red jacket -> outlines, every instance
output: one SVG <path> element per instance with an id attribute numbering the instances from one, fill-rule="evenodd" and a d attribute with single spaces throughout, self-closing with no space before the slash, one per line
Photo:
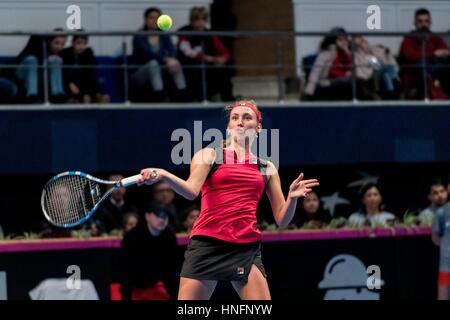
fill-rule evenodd
<path id="1" fill-rule="evenodd" d="M 403 63 L 416 63 L 422 61 L 422 40 L 419 38 L 411 34 L 404 37 L 401 45 L 400 52 L 400 57 Z M 434 54 L 435 50 L 440 49 L 448 49 L 448 47 L 442 38 L 434 35 L 430 35 L 426 40 L 425 49 L 425 55 L 426 61 L 432 61 L 434 58 Z"/>
<path id="2" fill-rule="evenodd" d="M 341 50 L 337 50 L 337 54 L 333 62 L 329 72 L 329 77 L 332 78 L 343 78 L 348 77 L 346 74 L 347 72 L 352 70 L 352 58 L 351 54 L 347 54 L 346 52 Z"/>

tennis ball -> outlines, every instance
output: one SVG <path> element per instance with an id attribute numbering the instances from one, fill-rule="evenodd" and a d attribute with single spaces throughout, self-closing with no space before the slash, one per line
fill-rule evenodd
<path id="1" fill-rule="evenodd" d="M 158 28 L 164 31 L 165 31 L 169 30 L 172 26 L 172 18 L 168 15 L 162 14 L 164 15 L 159 16 L 159 17 L 157 20 L 157 24 Z"/>

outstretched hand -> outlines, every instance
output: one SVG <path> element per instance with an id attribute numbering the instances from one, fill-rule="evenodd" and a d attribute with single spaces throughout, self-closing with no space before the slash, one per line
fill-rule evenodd
<path id="1" fill-rule="evenodd" d="M 306 197 L 307 197 L 308 193 L 312 191 L 312 188 L 320 185 L 319 181 L 317 179 L 301 180 L 304 178 L 304 174 L 302 172 L 298 177 L 298 178 L 294 180 L 290 186 L 289 191 L 289 195 L 291 198 Z"/>

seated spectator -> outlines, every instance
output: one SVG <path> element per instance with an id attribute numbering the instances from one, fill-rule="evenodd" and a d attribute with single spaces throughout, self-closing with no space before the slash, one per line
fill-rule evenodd
<path id="1" fill-rule="evenodd" d="M 360 195 L 361 207 L 360 211 L 354 213 L 349 217 L 348 221 L 348 225 L 355 227 L 369 226 L 372 227 L 385 227 L 394 225 L 396 218 L 393 213 L 387 212 L 382 210 L 382 197 L 379 190 L 378 186 L 374 183 L 369 183 L 362 187 L 360 191 Z"/>
<path id="2" fill-rule="evenodd" d="M 122 228 L 123 234 L 127 233 L 137 225 L 139 221 L 139 217 L 137 213 L 133 212 L 129 212 L 124 215 L 124 216 L 122 224 Z"/>
<path id="3" fill-rule="evenodd" d="M 91 219 L 88 223 L 87 225 L 88 229 L 90 232 L 90 236 L 93 237 L 99 237 L 103 235 L 104 231 L 104 229 L 101 222 L 100 221 L 95 219 Z"/>
<path id="4" fill-rule="evenodd" d="M 374 89 L 378 92 L 386 99 L 398 99 L 400 92 L 400 80 L 398 75 L 399 67 L 394 57 L 389 51 L 389 49 L 381 45 L 370 46 L 366 39 L 361 36 L 357 36 L 352 39 L 355 49 L 355 56 L 356 74 L 357 78 L 366 81 L 375 83 Z"/>
<path id="5" fill-rule="evenodd" d="M 39 234 L 40 239 L 41 238 L 70 238 L 71 236 L 71 229 L 63 228 L 56 227 L 50 224 L 46 221 L 41 226 L 41 230 Z"/>
<path id="6" fill-rule="evenodd" d="M 352 57 L 347 34 L 345 30 L 341 28 L 334 28 L 323 40 L 320 46 L 320 52 L 317 57 L 308 78 L 307 84 L 304 91 L 306 98 L 310 100 L 352 100 Z M 360 99 L 377 99 L 373 89 L 367 81 L 360 79 L 355 79 L 356 91 L 356 97 Z"/>
<path id="7" fill-rule="evenodd" d="M 64 48 L 67 36 L 61 35 L 46 38 L 38 36 L 31 36 L 27 44 L 17 57 L 18 63 L 20 65 L 16 71 L 16 76 L 24 92 L 25 102 L 30 103 L 35 103 L 43 100 L 42 83 L 43 76 L 38 67 L 44 65 L 43 48 L 43 43 L 45 40 L 46 52 L 47 56 L 45 58 L 48 69 L 49 98 L 51 102 L 58 103 L 67 101 L 64 88 L 62 70 L 62 59 L 60 55 L 61 50 Z M 53 31 L 63 31 L 63 29 L 58 28 Z"/>
<path id="8" fill-rule="evenodd" d="M 319 229 L 323 228 L 330 222 L 331 218 L 328 212 L 324 211 L 321 205 L 320 200 L 317 194 L 313 191 L 308 194 L 307 197 L 302 198 L 301 204 L 300 213 L 297 217 L 294 222 L 297 227 L 303 227 L 311 229 Z"/>
<path id="9" fill-rule="evenodd" d="M 428 195 L 428 199 L 431 205 L 425 209 L 421 211 L 418 217 L 422 224 L 428 224 L 425 222 L 432 220 L 437 210 L 446 204 L 448 199 L 448 194 L 445 185 L 441 181 L 437 179 L 431 183 L 428 190 L 429 191 Z"/>
<path id="10" fill-rule="evenodd" d="M 133 70 L 131 77 L 131 83 L 135 90 L 145 90 L 152 89 L 155 101 L 164 101 L 168 92 L 164 86 L 163 75 L 168 74 L 173 81 L 176 90 L 171 100 L 176 101 L 184 101 L 186 98 L 186 83 L 182 68 L 179 62 L 176 58 L 176 50 L 174 45 L 172 44 L 170 36 L 162 34 L 149 36 L 143 35 L 136 35 L 133 39 L 133 51 L 131 59 L 133 64 L 142 65 L 137 70 Z M 158 31 L 156 22 L 161 13 L 160 9 L 152 7 L 146 10 L 144 16 L 144 25 L 139 31 Z"/>
<path id="11" fill-rule="evenodd" d="M 87 35 L 74 35 L 72 41 L 72 46 L 61 51 L 61 56 L 63 60 L 64 71 L 63 71 L 65 91 L 68 93 L 69 99 L 75 102 L 92 103 L 90 102 L 105 103 L 109 102 L 109 96 L 101 93 L 100 87 L 96 77 L 96 61 L 93 50 L 89 46 L 88 42 L 89 40 Z"/>
<path id="12" fill-rule="evenodd" d="M 440 247 L 438 279 L 438 300 L 449 300 L 450 278 L 450 208 L 450 204 L 446 204 L 438 209 L 433 217 L 432 228 L 432 240 L 434 244 Z"/>
<path id="13" fill-rule="evenodd" d="M 182 216 L 181 218 L 179 212 L 174 204 L 175 194 L 171 187 L 167 184 L 161 181 L 159 181 L 153 185 L 152 190 L 153 199 L 162 203 L 166 206 L 169 214 L 169 226 L 174 230 L 180 230 L 182 227 Z"/>
<path id="14" fill-rule="evenodd" d="M 95 218 L 101 222 L 106 232 L 109 233 L 113 230 L 120 230 L 122 227 L 122 223 L 125 213 L 132 211 L 136 211 L 136 208 L 128 203 L 125 198 L 126 192 L 126 188 L 119 188 L 121 189 L 114 190 L 109 198 L 102 203 L 97 214 Z M 108 180 L 113 181 L 117 181 L 123 179 L 123 176 L 119 175 L 112 175 L 108 177 Z M 113 186 L 108 186 L 107 189 L 108 190 Z"/>
<path id="15" fill-rule="evenodd" d="M 188 234 L 190 233 L 195 222 L 198 217 L 200 212 L 198 207 L 195 205 L 187 208 L 183 213 L 184 220 L 183 221 L 183 227 L 180 231 L 184 232 Z"/>
<path id="16" fill-rule="evenodd" d="M 214 95 L 219 94 L 222 101 L 230 101 L 234 100 L 232 93 L 232 84 L 231 80 L 232 74 L 232 69 L 225 67 L 229 64 L 231 57 L 229 50 L 225 47 L 218 36 L 200 36 L 180 35 L 178 39 L 178 56 L 180 61 L 183 66 L 187 66 L 192 68 L 184 68 L 184 72 L 186 77 L 189 100 L 194 101 L 213 100 Z M 193 7 L 190 12 L 190 24 L 179 29 L 179 31 L 195 31 L 200 32 L 205 31 L 209 31 L 208 27 L 209 14 L 207 8 L 203 7 Z M 204 97 L 203 92 L 203 81 L 205 81 L 206 91 Z M 203 74 L 202 67 L 202 63 L 205 69 Z"/>
<path id="17" fill-rule="evenodd" d="M 121 264 L 122 268 L 121 283 L 121 291 L 123 300 L 161 300 L 176 299 L 177 283 L 176 265 L 177 245 L 176 237 L 173 231 L 168 227 L 168 214 L 163 204 L 155 201 L 144 207 L 144 217 L 137 226 L 125 234 L 121 246 Z"/>
<path id="18" fill-rule="evenodd" d="M 442 67 L 445 65 L 448 67 L 450 60 L 450 51 L 446 43 L 441 37 L 434 35 L 431 31 L 431 16 L 429 10 L 422 8 L 415 11 L 415 30 L 406 35 L 401 44 L 399 60 L 401 65 L 401 75 L 404 87 L 407 94 L 407 98 L 414 99 L 423 99 L 427 96 L 432 99 L 443 99 L 450 94 L 450 74 L 447 69 Z M 428 91 L 425 96 L 424 87 L 424 78 L 422 65 L 426 63 L 427 85 Z"/>
<path id="19" fill-rule="evenodd" d="M 1 76 L 0 77 L 0 103 L 12 103 L 17 95 L 18 91 L 17 85 L 12 81 L 5 77 Z"/>

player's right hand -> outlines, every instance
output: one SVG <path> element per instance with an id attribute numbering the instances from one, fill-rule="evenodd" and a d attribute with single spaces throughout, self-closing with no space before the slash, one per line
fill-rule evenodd
<path id="1" fill-rule="evenodd" d="M 164 170 L 163 169 L 155 168 L 146 168 L 141 170 L 140 175 L 141 173 L 142 178 L 138 180 L 138 184 L 140 185 L 142 184 L 151 185 L 161 180 L 162 179 Z"/>

